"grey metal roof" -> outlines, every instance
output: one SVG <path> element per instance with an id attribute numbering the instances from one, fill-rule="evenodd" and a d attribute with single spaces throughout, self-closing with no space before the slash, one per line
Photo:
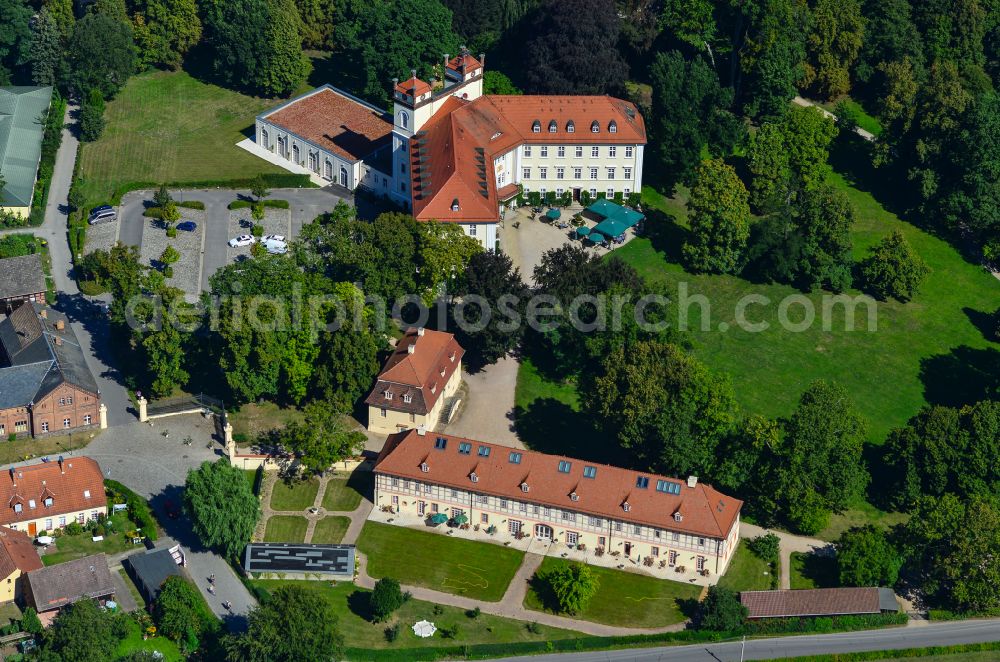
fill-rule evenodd
<path id="1" fill-rule="evenodd" d="M 36 610 L 42 612 L 62 607 L 84 598 L 100 598 L 109 596 L 115 593 L 115 585 L 109 571 L 105 554 L 101 553 L 43 568 L 28 573 L 27 578 L 31 600 Z"/>
<path id="2" fill-rule="evenodd" d="M 137 584 L 140 591 L 148 602 L 155 600 L 164 582 L 171 576 L 185 576 L 168 548 L 154 548 L 127 557 L 124 562 L 129 574 Z"/>
<path id="3" fill-rule="evenodd" d="M 878 588 L 879 598 L 879 607 L 881 612 L 896 612 L 900 611 L 900 606 L 893 588 L 880 587 Z"/>
<path id="4" fill-rule="evenodd" d="M 0 299 L 12 298 L 35 294 L 46 290 L 44 273 L 41 261 L 41 255 L 37 253 L 22 256 L 0 259 Z"/>
<path id="5" fill-rule="evenodd" d="M 52 361 L 16 366 L 0 369 L 0 410 L 16 407 L 24 407 L 33 401 L 47 375 L 53 367 Z"/>
<path id="6" fill-rule="evenodd" d="M 38 120 L 45 115 L 50 103 L 52 92 L 52 87 L 16 86 L 0 88 L 0 169 L 5 181 L 5 187 L 0 193 L 0 206 L 26 207 L 30 206 L 34 190 L 35 178 L 40 157 L 44 126 Z"/>
<path id="7" fill-rule="evenodd" d="M 353 577 L 355 562 L 355 545 L 302 544 L 284 543 L 251 543 L 246 548 L 244 562 L 245 571 L 252 573 L 262 573 L 271 572 L 329 574 Z"/>

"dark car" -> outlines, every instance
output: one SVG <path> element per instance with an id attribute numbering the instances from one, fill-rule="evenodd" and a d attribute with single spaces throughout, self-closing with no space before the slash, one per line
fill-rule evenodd
<path id="1" fill-rule="evenodd" d="M 178 230 L 192 232 L 196 230 L 197 226 L 196 222 L 190 221 L 186 221 L 179 223 L 176 227 Z"/>

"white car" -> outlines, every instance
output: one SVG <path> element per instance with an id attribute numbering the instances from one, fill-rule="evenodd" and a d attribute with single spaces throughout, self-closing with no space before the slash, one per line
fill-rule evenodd
<path id="1" fill-rule="evenodd" d="M 233 238 L 234 239 L 229 240 L 228 245 L 231 247 L 240 247 L 249 246 L 255 243 L 256 239 L 252 235 L 248 235 L 244 234 Z"/>
<path id="2" fill-rule="evenodd" d="M 277 234 L 267 235 L 263 236 L 262 240 L 263 242 L 274 241 L 282 243 L 286 243 L 286 239 L 285 236 Z"/>
<path id="3" fill-rule="evenodd" d="M 263 241 L 263 245 L 268 253 L 279 255 L 284 254 L 288 252 L 288 244 L 285 242 L 272 239 Z"/>

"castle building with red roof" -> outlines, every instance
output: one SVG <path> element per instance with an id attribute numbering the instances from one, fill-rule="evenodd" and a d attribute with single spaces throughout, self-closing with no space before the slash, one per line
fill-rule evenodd
<path id="1" fill-rule="evenodd" d="M 451 397 L 456 393 L 461 383 L 461 369 L 464 350 L 450 333 L 419 328 L 408 330 L 400 340 L 379 375 L 375 385 L 365 401 L 369 409 L 368 431 L 389 434 L 412 428 L 433 429 L 439 422 Z"/>
<path id="2" fill-rule="evenodd" d="M 388 197 L 411 211 L 418 220 L 455 223 L 487 248 L 495 248 L 501 219 L 520 191 L 555 197 L 624 199 L 641 190 L 646 128 L 634 103 L 608 96 L 540 95 L 483 95 L 484 57 L 475 58 L 465 48 L 457 57 L 444 56 L 442 80 L 422 81 L 413 70 L 410 79 L 394 82 L 392 116 L 327 85 L 258 116 L 256 143 L 324 179 L 351 189 L 361 187 Z"/>
<path id="3" fill-rule="evenodd" d="M 556 555 L 586 550 L 595 562 L 606 557 L 635 568 L 646 568 L 662 577 L 687 579 L 693 572 L 710 581 L 724 574 L 738 544 L 742 501 L 726 495 L 694 477 L 678 479 L 655 474 L 416 429 L 389 436 L 375 464 L 375 513 L 390 512 L 392 524 L 418 526 L 425 529 L 436 520 L 491 531 L 497 544 L 529 536 L 542 542 L 531 550 Z"/>

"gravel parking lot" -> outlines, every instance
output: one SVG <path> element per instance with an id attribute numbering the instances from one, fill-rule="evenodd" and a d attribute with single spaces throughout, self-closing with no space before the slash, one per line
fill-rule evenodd
<path id="1" fill-rule="evenodd" d="M 159 259 L 166 247 L 171 244 L 180 254 L 180 259 L 172 265 L 173 277 L 168 280 L 168 284 L 179 289 L 196 298 L 200 292 L 201 251 L 205 228 L 205 215 L 204 211 L 182 208 L 178 208 L 181 213 L 181 222 L 193 221 L 198 225 L 194 231 L 178 231 L 176 237 L 168 238 L 161 222 L 156 219 L 145 219 L 140 252 L 141 262 L 156 268 L 162 268 Z"/>
<path id="2" fill-rule="evenodd" d="M 86 244 L 85 253 L 89 253 L 98 250 L 109 250 L 115 243 L 117 239 L 120 220 L 115 221 L 96 224 L 88 227 L 86 234 Z"/>
<path id="3" fill-rule="evenodd" d="M 264 235 L 276 234 L 285 236 L 287 240 L 291 241 L 291 215 L 290 210 L 270 208 L 265 208 L 265 215 L 261 223 L 264 229 Z M 250 208 L 231 210 L 229 214 L 229 234 L 231 238 L 244 234 L 252 234 L 251 230 L 254 223 Z M 250 246 L 242 247 L 228 247 L 228 257 L 231 262 L 241 255 L 250 255 Z"/>

